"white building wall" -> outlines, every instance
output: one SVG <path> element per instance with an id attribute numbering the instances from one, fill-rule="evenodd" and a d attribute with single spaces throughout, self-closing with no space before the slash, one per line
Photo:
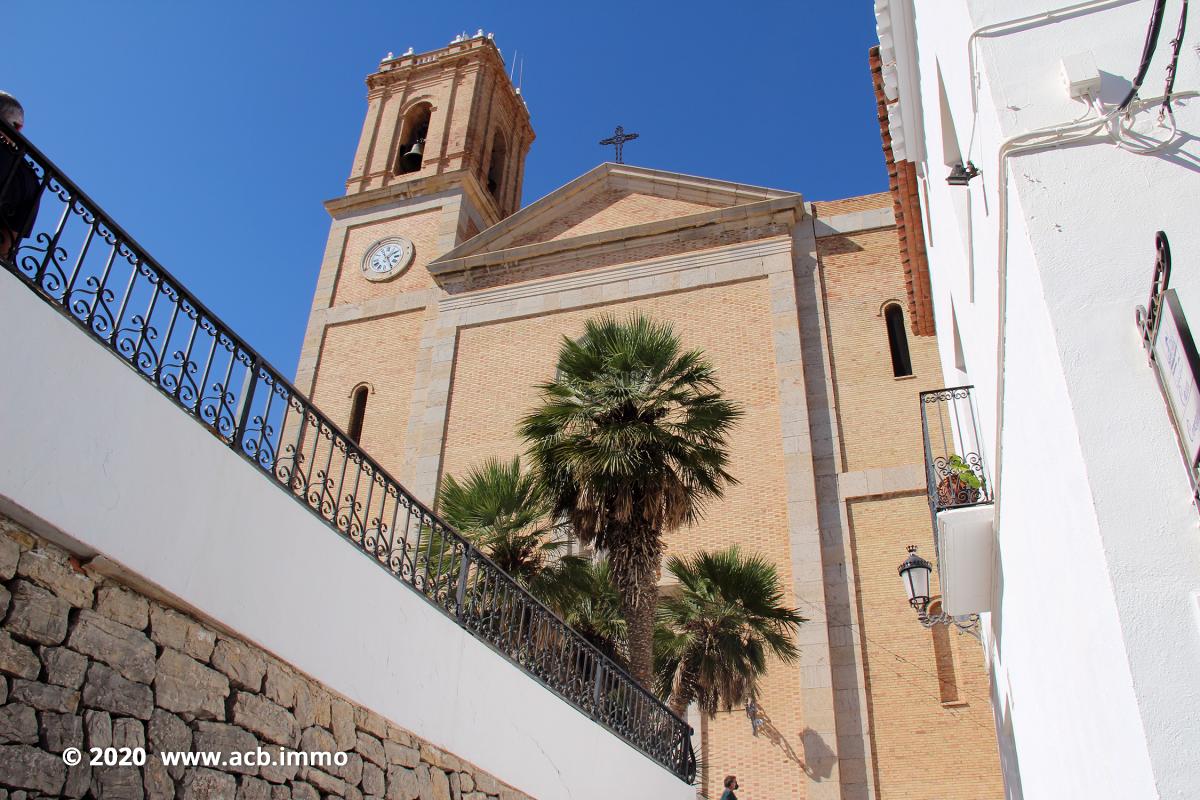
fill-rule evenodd
<path id="1" fill-rule="evenodd" d="M 906 137 L 924 140 L 928 247 L 939 344 L 946 376 L 955 375 L 952 313 L 957 319 L 970 383 L 975 383 L 990 463 L 1000 464 L 996 611 L 988 622 L 997 715 L 1005 761 L 1013 796 L 1114 798 L 1195 797 L 1200 771 L 1200 635 L 1193 594 L 1200 589 L 1200 522 L 1166 409 L 1134 328 L 1134 308 L 1148 299 L 1156 229 L 1168 232 L 1176 264 L 1172 282 L 1195 326 L 1200 324 L 1200 150 L 1200 99 L 1175 103 L 1182 140 L 1159 155 L 1141 156 L 1120 150 L 1105 136 L 1073 147 L 1012 157 L 1008 170 L 1009 215 L 1002 450 L 996 448 L 999 171 L 999 145 L 1014 134 L 1079 118 L 1085 106 L 1068 98 L 1058 76 L 1061 56 L 1090 50 L 1104 78 L 1103 100 L 1118 103 L 1137 67 L 1153 2 L 1115 2 L 979 37 L 979 113 L 972 114 L 967 46 L 972 30 L 1060 6 L 1033 0 L 891 0 L 877 3 L 881 16 L 911 14 L 915 37 L 895 43 L 899 62 L 919 64 L 920 86 L 907 85 L 900 68 L 900 92 L 920 92 L 921 120 L 905 119 Z M 1141 97 L 1160 95 L 1181 1 L 1171 0 Z M 1200 63 L 1196 49 L 1200 20 L 1193 18 L 1181 52 L 1175 90 L 1193 94 L 1200 86 Z M 967 189 L 947 186 L 944 151 L 955 146 L 983 172 Z M 956 135 L 944 137 L 939 66 Z M 1141 128 L 1157 118 L 1157 109 L 1140 113 Z"/>
<path id="2" fill-rule="evenodd" d="M 578 711 L 447 618 L 331 530 L 54 310 L 5 270 L 0 272 L 0 499 L 0 510 L 82 555 L 103 554 L 336 691 L 535 797 L 606 800 L 617 797 L 692 798 L 695 790 Z"/>

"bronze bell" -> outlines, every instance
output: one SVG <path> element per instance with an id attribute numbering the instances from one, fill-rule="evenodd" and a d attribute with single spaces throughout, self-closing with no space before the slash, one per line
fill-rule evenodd
<path id="1" fill-rule="evenodd" d="M 423 156 L 423 145 L 424 139 L 418 139 L 409 151 L 402 156 L 402 160 L 405 171 L 415 171 L 421 168 Z"/>

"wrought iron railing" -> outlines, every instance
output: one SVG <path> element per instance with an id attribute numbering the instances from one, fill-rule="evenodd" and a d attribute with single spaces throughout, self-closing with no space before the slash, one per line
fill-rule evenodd
<path id="1" fill-rule="evenodd" d="M 688 724 L 418 501 L 260 355 L 189 292 L 36 148 L 0 119 L 0 199 L 19 194 L 21 181 L 37 187 L 41 202 L 32 234 L 0 263 L 48 303 L 117 356 L 176 405 L 389 573 L 572 705 L 687 782 L 695 779 L 695 761 Z M 19 227 L 7 211 L 0 224 Z"/>
<path id="2" fill-rule="evenodd" d="M 972 385 L 921 392 L 920 399 L 928 496 L 936 532 L 936 515 L 940 510 L 991 503 L 993 496 L 983 454 Z"/>

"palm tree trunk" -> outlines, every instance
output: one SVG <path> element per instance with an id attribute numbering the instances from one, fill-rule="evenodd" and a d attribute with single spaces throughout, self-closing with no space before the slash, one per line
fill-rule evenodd
<path id="1" fill-rule="evenodd" d="M 643 686 L 648 687 L 652 684 L 654 615 L 657 604 L 657 580 L 662 547 L 657 531 L 646 531 L 639 535 L 620 537 L 626 546 L 613 549 L 609 555 L 614 580 L 621 595 L 622 612 L 627 624 L 627 641 L 630 673 Z"/>
<path id="2" fill-rule="evenodd" d="M 686 719 L 687 710 L 695 696 L 695 690 L 698 678 L 698 670 L 686 667 L 686 660 L 681 660 L 677 668 L 673 679 L 669 704 L 670 709 L 680 718 Z"/>

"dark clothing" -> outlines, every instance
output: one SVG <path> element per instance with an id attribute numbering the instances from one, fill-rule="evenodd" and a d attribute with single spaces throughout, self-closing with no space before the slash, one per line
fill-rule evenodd
<path id="1" fill-rule="evenodd" d="M 0 139 L 0 226 L 15 234 L 18 240 L 30 236 L 37 214 L 41 192 L 38 177 L 32 168 L 9 142 Z M 9 177 L 15 165 L 15 172 Z"/>
<path id="2" fill-rule="evenodd" d="M 738 800 L 732 789 L 725 789 L 721 796 L 720 800 Z"/>

